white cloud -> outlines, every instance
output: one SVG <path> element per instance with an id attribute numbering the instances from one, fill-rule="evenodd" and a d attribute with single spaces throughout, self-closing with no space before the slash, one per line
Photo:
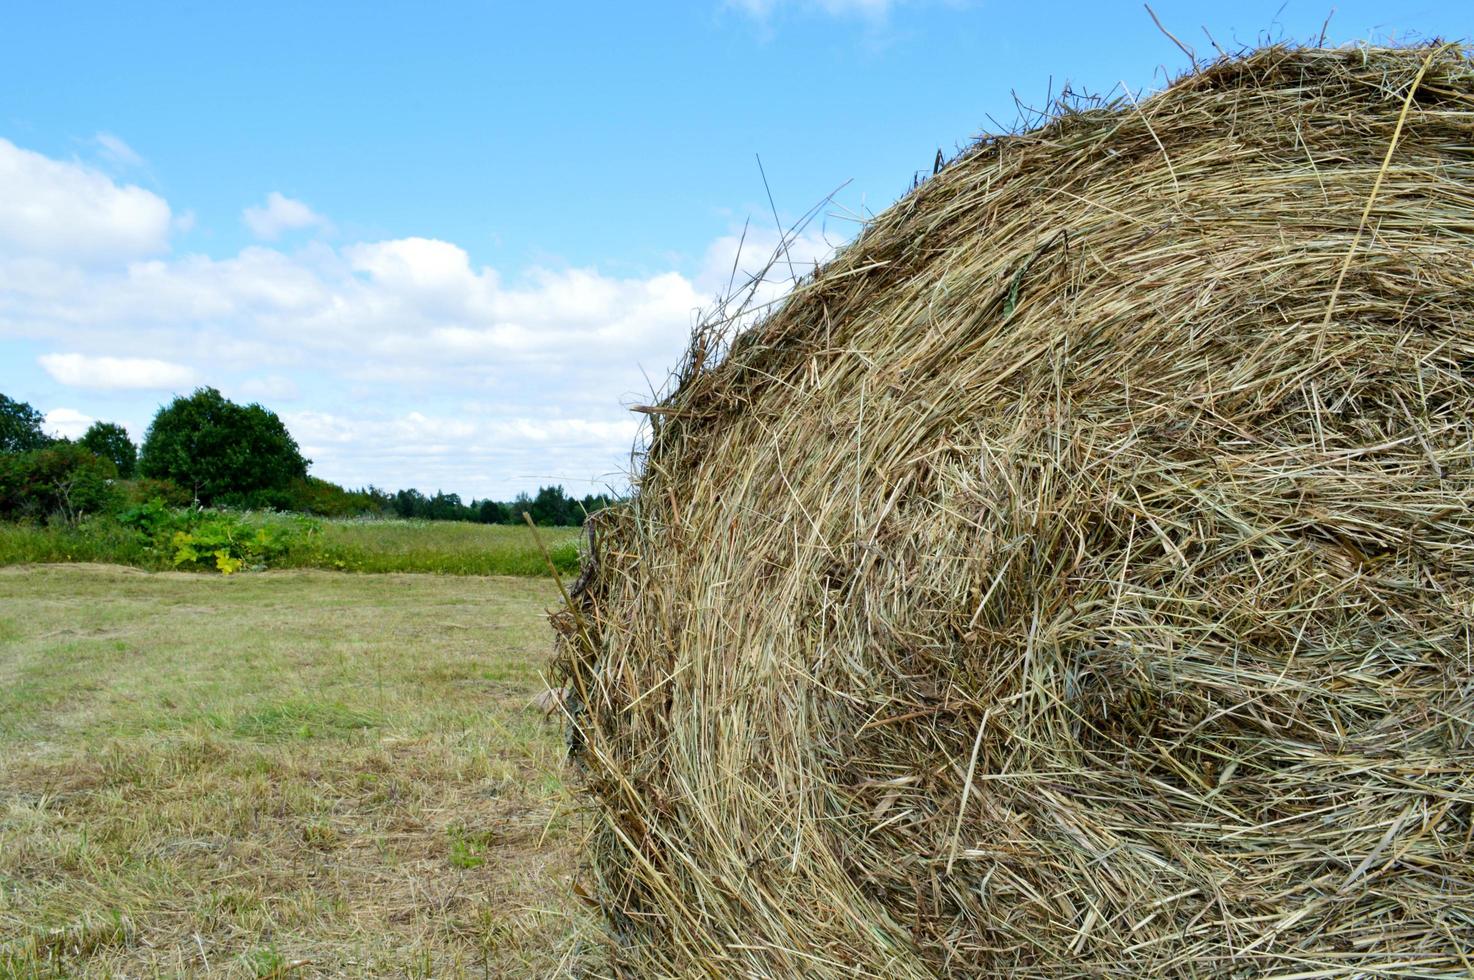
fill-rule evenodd
<path id="1" fill-rule="evenodd" d="M 425 238 L 414 237 L 403 239 L 353 245 L 344 252 L 354 270 L 363 273 L 389 289 L 413 292 L 465 295 L 475 287 L 475 274 L 471 271 L 468 253 L 451 243 Z"/>
<path id="2" fill-rule="evenodd" d="M 290 379 L 279 375 L 249 378 L 233 388 L 230 393 L 249 400 L 274 404 L 285 402 L 296 401 L 300 396 L 300 390 L 297 384 Z"/>
<path id="3" fill-rule="evenodd" d="M 102 172 L 77 162 L 55 160 L 17 146 L 0 137 L 0 254 L 33 258 L 43 257 L 86 263 L 139 257 L 167 251 L 171 216 L 169 205 L 155 194 L 137 186 L 117 184 Z"/>
<path id="4" fill-rule="evenodd" d="M 195 373 L 187 366 L 154 359 L 100 356 L 91 356 L 75 353 L 42 355 L 37 360 L 51 377 L 62 384 L 79 387 L 103 389 L 151 389 L 176 390 L 193 385 Z"/>
<path id="5" fill-rule="evenodd" d="M 718 238 L 688 271 L 617 277 L 595 268 L 539 267 L 512 275 L 478 264 L 457 244 L 424 236 L 334 245 L 313 240 L 293 250 L 254 244 L 224 257 L 125 255 L 103 265 L 40 252 L 0 255 L 0 337 L 47 345 L 38 365 L 55 381 L 76 388 L 175 392 L 210 383 L 237 400 L 257 400 L 284 413 L 319 475 L 346 483 L 504 494 L 548 481 L 614 480 L 626 462 L 640 420 L 623 406 L 648 400 L 683 354 L 695 317 L 728 283 L 740 236 Z M 789 259 L 800 276 L 831 250 L 820 234 L 808 232 L 792 242 L 757 285 L 757 302 L 770 302 L 791 287 Z M 762 272 L 777 245 L 777 235 L 752 231 L 738 255 L 737 285 Z M 157 408 L 156 396 L 109 395 L 106 410 L 78 401 L 82 409 L 141 417 Z"/>
<path id="6" fill-rule="evenodd" d="M 389 418 L 358 418 L 319 412 L 290 413 L 283 417 L 317 472 L 346 485 L 386 484 L 385 472 L 404 474 L 394 486 L 415 486 L 427 493 L 440 489 L 484 496 L 488 485 L 530 490 L 535 484 L 560 483 L 577 496 L 622 483 L 622 463 L 639 430 L 639 423 L 627 413 L 613 419 L 482 416 L 473 413 L 454 416 L 430 415 L 413 411 Z M 491 460 L 494 473 L 477 474 Z M 589 460 L 603 460 L 602 467 L 590 467 Z"/>
<path id="7" fill-rule="evenodd" d="M 142 156 L 138 153 L 121 138 L 111 133 L 105 132 L 100 132 L 95 135 L 94 139 L 105 158 L 120 166 L 134 168 L 143 166 L 145 162 Z"/>
<path id="8" fill-rule="evenodd" d="M 268 193 L 264 206 L 245 208 L 242 213 L 243 221 L 257 237 L 268 240 L 276 240 L 283 232 L 308 228 L 330 229 L 330 224 L 326 218 L 318 214 L 302 201 L 287 197 L 277 191 Z"/>
<path id="9" fill-rule="evenodd" d="M 96 419 L 70 408 L 55 408 L 44 414 L 44 428 L 50 435 L 70 439 L 76 439 L 83 435 Z"/>
<path id="10" fill-rule="evenodd" d="M 730 291 L 753 315 L 760 316 L 768 311 L 789 292 L 795 281 L 801 279 L 834 254 L 835 244 L 826 239 L 821 231 L 810 229 L 781 240 L 777 232 L 749 231 L 744 235 L 730 234 L 717 239 L 707 248 L 697 279 L 713 293 L 725 295 Z"/>

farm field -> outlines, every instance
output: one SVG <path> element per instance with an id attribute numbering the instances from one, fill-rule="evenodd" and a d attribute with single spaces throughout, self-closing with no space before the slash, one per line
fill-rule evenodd
<path id="1" fill-rule="evenodd" d="M 577 923 L 564 892 L 576 830 L 564 784 L 559 728 L 531 707 L 550 640 L 542 613 L 558 594 L 548 579 L 356 574 L 295 570 L 229 576 L 146 572 L 118 566 L 57 564 L 0 568 L 0 977 L 187 975 L 238 976 L 537 976 L 556 971 L 573 949 Z"/>

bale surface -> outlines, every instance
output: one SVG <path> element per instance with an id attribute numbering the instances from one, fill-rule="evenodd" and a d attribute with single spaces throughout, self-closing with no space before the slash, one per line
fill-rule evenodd
<path id="1" fill-rule="evenodd" d="M 583 888 L 607 921 L 607 975 L 633 976 L 1468 976 L 1474 953 L 1474 73 L 1459 49 L 1275 50 L 1219 62 L 1152 97 L 1063 114 L 1035 131 L 981 143 L 884 213 L 769 317 L 723 345 L 720 326 L 699 336 L 672 392 L 658 408 L 632 502 L 600 522 L 574 615 L 561 616 L 576 751 L 594 819 Z"/>

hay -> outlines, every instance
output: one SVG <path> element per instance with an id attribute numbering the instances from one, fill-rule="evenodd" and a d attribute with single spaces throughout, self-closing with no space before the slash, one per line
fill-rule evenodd
<path id="1" fill-rule="evenodd" d="M 725 350 L 720 322 L 700 335 L 672 393 L 658 406 L 633 501 L 600 524 L 575 614 L 560 617 L 576 744 L 593 817 L 583 889 L 607 921 L 605 973 L 623 976 L 852 976 L 1469 975 L 1474 947 L 1474 68 L 1461 50 L 1264 50 L 1188 75 L 1154 98 L 1062 113 L 1038 130 L 981 143 L 872 222 L 855 242 Z"/>

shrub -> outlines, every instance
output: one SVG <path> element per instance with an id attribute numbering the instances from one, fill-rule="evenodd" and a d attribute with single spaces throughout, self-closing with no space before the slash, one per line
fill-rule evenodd
<path id="1" fill-rule="evenodd" d="M 332 482 L 315 477 L 309 476 L 303 479 L 293 481 L 287 489 L 288 505 L 286 509 L 326 517 L 345 517 L 372 514 L 381 514 L 386 511 L 388 498 L 380 498 L 371 490 L 350 491 Z"/>
<path id="2" fill-rule="evenodd" d="M 268 567 L 319 530 L 317 522 L 305 518 L 239 514 L 227 511 L 170 508 L 158 499 L 124 510 L 118 517 L 118 523 L 134 530 L 164 564 L 183 569 L 215 569 L 226 575 L 246 568 L 257 569 Z"/>
<path id="3" fill-rule="evenodd" d="M 26 453 L 0 456 L 0 516 L 38 520 L 52 518 L 75 524 L 85 516 L 108 513 L 117 508 L 121 495 L 115 484 L 116 470 L 112 462 L 77 444 L 62 442 Z"/>
<path id="4" fill-rule="evenodd" d="M 127 503 L 137 506 L 156 500 L 167 506 L 181 508 L 191 506 L 194 497 L 190 491 L 167 479 L 154 479 L 145 477 L 125 482 L 124 487 Z"/>

